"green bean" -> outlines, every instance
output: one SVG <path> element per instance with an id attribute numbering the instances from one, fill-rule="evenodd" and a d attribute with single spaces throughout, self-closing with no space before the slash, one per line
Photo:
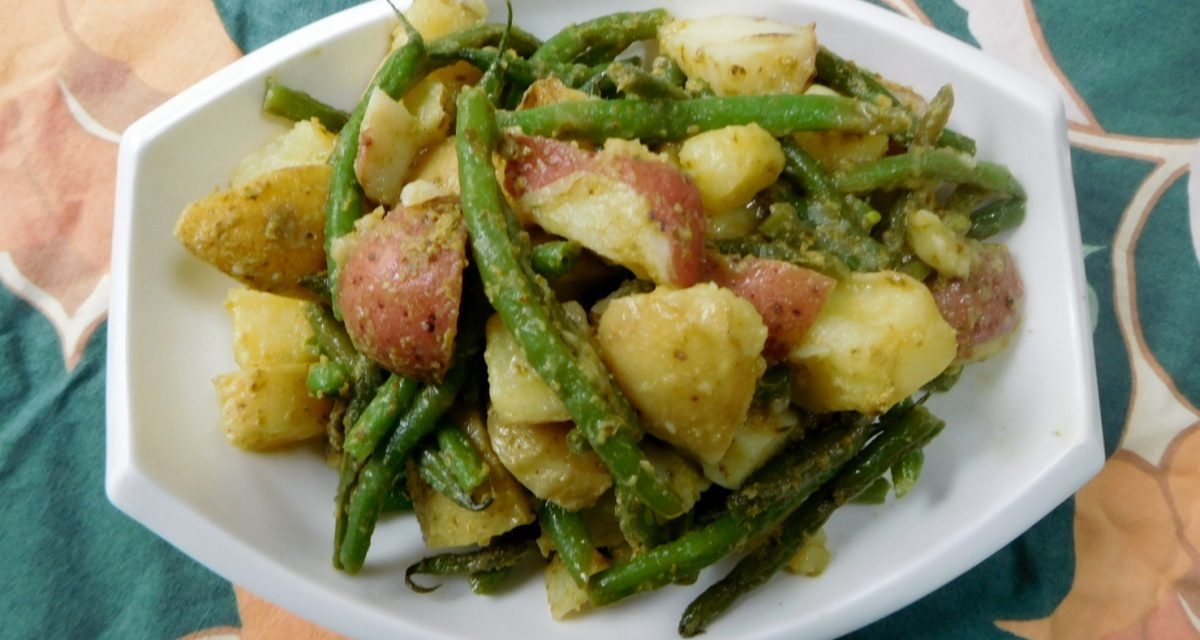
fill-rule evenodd
<path id="1" fill-rule="evenodd" d="M 912 450 L 918 449 L 939 433 L 944 424 L 922 407 L 916 407 L 898 416 L 885 416 L 881 421 L 887 423 L 881 435 L 864 448 L 834 479 L 809 498 L 785 519 L 776 536 L 767 540 L 739 562 L 730 573 L 705 591 L 686 608 L 678 628 L 680 635 L 690 637 L 702 632 L 709 623 L 731 606 L 736 599 L 764 583 L 797 552 L 807 539 L 816 533 L 838 507 L 857 496 L 892 465 Z"/>
<path id="2" fill-rule="evenodd" d="M 891 485 L 887 479 L 881 477 L 874 480 L 865 490 L 854 498 L 851 502 L 864 505 L 876 505 L 885 503 L 888 494 L 891 489 Z"/>
<path id="3" fill-rule="evenodd" d="M 914 487 L 919 478 L 923 468 L 925 455 L 922 449 L 913 449 L 891 468 L 892 481 L 896 498 L 903 498 Z"/>
<path id="4" fill-rule="evenodd" d="M 434 447 L 428 447 L 423 449 L 415 456 L 418 475 L 433 489 L 460 507 L 469 511 L 481 511 L 487 508 L 494 500 L 494 495 L 489 494 L 477 501 L 473 495 L 472 491 L 463 486 L 455 476 L 447 459 L 441 455 Z"/>
<path id="5" fill-rule="evenodd" d="M 849 460 L 857 454 L 871 432 L 871 419 L 852 419 L 842 429 L 825 429 L 818 436 L 805 440 L 805 446 L 811 456 L 824 462 L 825 466 L 806 465 L 809 475 L 800 478 L 781 469 L 768 473 L 786 483 L 794 490 L 771 493 L 778 498 L 770 503 L 756 501 L 754 495 L 744 495 L 748 490 L 744 487 L 729 498 L 730 503 L 739 500 L 753 502 L 753 513 L 743 510 L 740 515 L 731 508 L 726 514 L 706 525 L 623 563 L 612 566 L 592 576 L 588 588 L 589 601 L 598 606 L 611 603 L 637 593 L 657 588 L 691 575 L 716 562 L 740 546 L 770 530 L 802 503 L 814 489 L 826 482 Z M 753 484 L 752 492 L 764 489 L 762 482 Z"/>
<path id="6" fill-rule="evenodd" d="M 363 215 L 363 197 L 354 168 L 361 128 L 367 105 L 375 89 L 379 88 L 394 100 L 400 100 L 406 91 L 425 75 L 431 68 L 423 40 L 418 32 L 405 20 L 408 36 L 406 43 L 387 57 L 375 74 L 362 97 L 339 134 L 329 160 L 332 169 L 326 205 L 325 247 L 327 259 L 327 269 L 334 310 L 338 314 L 337 293 L 339 267 L 331 251 L 333 242 L 351 231 L 355 222 Z"/>
<path id="7" fill-rule="evenodd" d="M 339 132 L 349 118 L 349 114 L 324 103 L 309 94 L 278 83 L 274 78 L 268 77 L 261 108 L 266 112 L 295 121 L 305 121 L 316 118 L 324 128 L 333 133 Z"/>
<path id="8" fill-rule="evenodd" d="M 353 425 L 368 406 L 383 378 L 382 369 L 368 358 L 357 351 L 341 323 L 337 319 L 329 308 L 318 304 L 304 303 L 304 312 L 321 352 L 335 362 L 348 370 L 350 374 L 350 397 L 344 417 L 344 424 Z"/>
<path id="9" fill-rule="evenodd" d="M 767 238 L 784 240 L 801 247 L 813 247 L 834 257 L 852 271 L 878 271 L 890 264 L 892 257 L 885 247 L 867 233 L 859 221 L 850 219 L 841 203 L 835 199 L 826 199 L 810 193 L 800 200 L 785 181 L 780 181 L 767 189 L 771 197 L 777 199 L 759 229 Z M 790 168 L 800 158 L 812 159 L 802 148 L 785 146 L 785 170 L 791 174 L 794 170 Z"/>
<path id="10" fill-rule="evenodd" d="M 441 586 L 427 587 L 419 585 L 412 580 L 412 576 L 421 574 L 442 576 L 453 575 L 467 575 L 514 566 L 526 557 L 536 552 L 536 528 L 521 527 L 506 534 L 486 547 L 473 551 L 440 554 L 425 558 L 407 568 L 405 574 L 406 584 L 413 590 L 420 593 L 430 592 Z"/>
<path id="11" fill-rule="evenodd" d="M 939 148 L 931 149 L 917 147 L 906 153 L 887 157 L 858 165 L 844 172 L 832 176 L 833 185 L 842 192 L 860 193 L 881 189 L 889 189 L 914 186 L 927 181 L 943 181 L 974 186 L 1018 198 L 1024 198 L 1024 190 L 1004 165 L 979 160 L 957 151 Z"/>
<path id="12" fill-rule="evenodd" d="M 1000 200 L 984 206 L 972 212 L 970 216 L 970 228 L 967 233 L 968 237 L 979 240 L 985 239 L 1002 232 L 1019 226 L 1024 219 L 1026 210 L 1026 201 L 1022 196 Z"/>
<path id="13" fill-rule="evenodd" d="M 862 133 L 890 133 L 908 129 L 912 118 L 900 109 L 878 106 L 839 96 L 809 95 L 765 95 L 691 98 L 687 100 L 593 100 L 562 103 L 520 111 L 502 111 L 495 114 L 500 128 L 516 127 L 531 135 L 581 138 L 598 142 L 611 138 L 639 139 L 647 143 L 681 140 L 701 132 L 729 126 L 756 123 L 777 137 L 800 131 L 821 130 L 837 130 Z"/>
<path id="14" fill-rule="evenodd" d="M 518 27 L 500 23 L 484 23 L 451 33 L 431 41 L 427 48 L 430 59 L 446 63 L 458 60 L 461 52 L 465 50 L 496 46 L 504 36 L 507 28 L 509 34 L 505 49 L 514 51 L 518 56 L 529 56 L 543 44 L 537 37 Z"/>
<path id="15" fill-rule="evenodd" d="M 872 228 L 881 218 L 880 214 L 862 200 L 842 193 L 835 185 L 833 179 L 824 172 L 815 158 L 792 139 L 783 139 L 781 144 L 785 157 L 785 171 L 787 175 L 803 185 L 810 200 L 816 199 L 826 208 L 836 213 L 838 217 L 848 219 L 854 226 L 847 231 L 853 233 L 855 227 L 862 232 L 853 234 L 863 241 L 867 241 L 867 235 Z M 822 221 L 813 221 L 816 226 Z"/>
<path id="16" fill-rule="evenodd" d="M 438 419 L 449 409 L 467 377 L 468 370 L 474 366 L 482 337 L 481 312 L 476 304 L 468 303 L 460 319 L 462 326 L 451 366 L 442 383 L 421 389 L 414 398 L 411 408 L 402 416 L 382 450 L 378 446 L 358 472 L 356 481 L 346 501 L 348 506 L 337 509 L 338 521 L 335 528 L 335 545 L 339 555 L 335 565 L 351 574 L 357 573 L 362 566 L 387 493 L 402 475 L 406 459 L 420 441 L 435 429 Z M 352 471 L 355 464 L 353 456 L 346 456 Z M 347 470 L 343 463 L 343 484 Z"/>
<path id="17" fill-rule="evenodd" d="M 651 74 L 663 81 L 684 89 L 688 79 L 686 73 L 670 57 L 663 55 L 656 56 L 651 64 Z"/>
<path id="18" fill-rule="evenodd" d="M 576 424 L 618 481 L 631 484 L 640 499 L 662 516 L 671 517 L 683 512 L 682 504 L 640 451 L 636 442 L 641 432 L 634 412 L 615 385 L 581 327 L 565 315 L 544 280 L 531 272 L 526 263 L 527 244 L 512 241 L 520 232 L 499 188 L 492 160 L 499 135 L 486 94 L 476 88 L 463 90 L 458 99 L 457 142 L 463 210 L 470 235 L 473 253 L 490 302 L 517 339 L 535 369 L 563 401 Z"/>
<path id="19" fill-rule="evenodd" d="M 618 12 L 567 27 L 547 40 L 531 55 L 531 59 L 552 62 L 572 62 L 579 58 L 598 53 L 600 57 L 611 58 L 635 42 L 655 38 L 659 27 L 670 16 L 663 8 L 640 12 Z"/>
<path id="20" fill-rule="evenodd" d="M 473 593 L 480 595 L 490 595 L 498 592 L 503 583 L 513 572 L 513 566 L 505 566 L 492 569 L 479 570 L 469 574 L 467 578 L 467 582 Z"/>
<path id="21" fill-rule="evenodd" d="M 913 129 L 911 145 L 922 146 L 934 146 L 945 127 L 954 103 L 954 97 L 951 85 L 943 85 L 930 101 L 927 110 L 917 121 Z"/>
<path id="22" fill-rule="evenodd" d="M 449 469 L 457 484 L 466 491 L 472 491 L 483 485 L 489 478 L 490 470 L 470 441 L 469 437 L 456 425 L 449 423 L 439 428 L 435 435 L 439 452 L 449 465 Z"/>
<path id="23" fill-rule="evenodd" d="M 549 78 L 557 78 L 569 87 L 579 87 L 603 71 L 603 67 L 592 67 L 580 64 L 556 63 L 523 59 L 507 51 L 502 61 L 506 73 L 513 82 L 519 85 L 528 85 L 540 79 Z M 489 68 L 499 58 L 499 50 L 494 48 L 480 48 L 457 51 L 457 58 L 465 61 L 482 70 Z"/>
<path id="24" fill-rule="evenodd" d="M 572 578 L 580 588 L 586 587 L 588 578 L 593 572 L 593 561 L 594 548 L 590 541 L 585 521 L 580 513 L 570 511 L 552 502 L 546 501 L 538 512 L 538 522 L 553 542 L 555 550 Z"/>
<path id="25" fill-rule="evenodd" d="M 753 395 L 752 405 L 759 407 L 768 407 L 780 404 L 787 406 L 791 402 L 792 392 L 790 366 L 785 364 L 774 366 L 766 370 L 760 378 Z"/>
<path id="26" fill-rule="evenodd" d="M 309 365 L 306 377 L 306 384 L 309 394 L 318 398 L 341 395 L 348 390 L 350 375 L 348 370 L 336 361 L 324 359 Z"/>
<path id="27" fill-rule="evenodd" d="M 618 483 L 614 485 L 615 503 L 615 513 L 621 533 L 635 555 L 643 553 L 665 542 L 667 537 L 665 532 L 652 511 L 632 495 L 629 489 Z"/>
<path id="28" fill-rule="evenodd" d="M 387 513 L 412 511 L 414 507 L 414 503 L 408 494 L 405 482 L 396 482 L 387 497 L 383 505 L 382 513 Z"/>
<path id="29" fill-rule="evenodd" d="M 562 240 L 545 242 L 537 245 L 532 248 L 530 256 L 531 266 L 536 273 L 548 279 L 554 279 L 565 275 L 573 269 L 582 252 L 582 246 L 574 241 Z"/>
<path id="30" fill-rule="evenodd" d="M 793 496 L 809 494 L 830 478 L 840 465 L 857 451 L 872 432 L 870 426 L 874 419 L 866 416 L 850 414 L 836 414 L 830 418 L 832 423 L 788 447 L 751 475 L 739 490 L 730 496 L 727 504 L 731 514 L 743 520 L 750 520 L 770 511 Z M 843 439 L 844 433 L 857 434 L 857 437 Z"/>
<path id="31" fill-rule="evenodd" d="M 884 104 L 900 106 L 899 100 L 873 75 L 858 68 L 854 63 L 843 59 L 822 46 L 816 58 L 816 80 L 844 94 L 869 102 L 876 103 L 882 98 Z M 949 129 L 943 129 L 937 139 L 938 146 L 948 147 L 973 156 L 976 151 L 975 141 L 969 137 Z M 912 131 L 895 132 L 897 138 L 906 146 L 912 141 Z"/>
<path id="32" fill-rule="evenodd" d="M 401 415 L 409 409 L 420 386 L 415 380 L 392 373 L 380 388 L 347 434 L 343 446 L 345 451 L 359 463 L 363 463 L 395 426 Z"/>
<path id="33" fill-rule="evenodd" d="M 617 91 L 628 96 L 632 96 L 646 99 L 669 99 L 678 100 L 691 98 L 689 94 L 681 87 L 664 80 L 637 66 L 621 61 L 614 61 L 607 66 L 604 73 L 614 84 Z"/>

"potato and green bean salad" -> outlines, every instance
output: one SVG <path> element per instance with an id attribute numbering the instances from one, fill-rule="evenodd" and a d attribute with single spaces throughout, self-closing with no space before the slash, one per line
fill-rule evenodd
<path id="1" fill-rule="evenodd" d="M 689 584 L 708 566 L 734 553 L 734 570 L 698 595 L 682 616 L 679 633 L 690 637 L 781 568 L 815 576 L 829 560 L 821 527 L 840 505 L 904 496 L 919 478 L 925 446 L 944 426 L 923 401 L 952 385 L 964 366 L 996 354 L 1016 331 L 1024 292 L 1007 248 L 988 239 L 1019 224 L 1025 208 L 1023 189 L 1005 167 L 976 158 L 974 140 L 947 127 L 954 96 L 948 85 L 929 99 L 860 67 L 820 45 L 818 26 L 735 16 L 678 19 L 661 10 L 612 14 L 569 26 L 544 41 L 510 23 L 489 22 L 480 0 L 417 0 L 398 21 L 390 51 L 350 113 L 270 80 L 262 106 L 291 127 L 238 165 L 228 188 L 194 202 L 183 213 L 175 233 L 189 251 L 246 285 L 228 294 L 238 370 L 215 379 L 222 428 L 236 447 L 262 451 L 320 438 L 336 470 L 333 565 L 351 575 L 363 569 L 378 520 L 414 513 L 432 555 L 411 566 L 405 578 L 415 592 L 434 588 L 428 576 L 462 575 L 481 595 L 501 591 L 518 564 L 543 562 L 551 615 L 558 619 L 673 583 Z"/>

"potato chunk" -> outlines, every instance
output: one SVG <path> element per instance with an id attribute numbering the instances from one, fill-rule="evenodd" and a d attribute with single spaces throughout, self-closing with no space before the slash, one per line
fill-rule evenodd
<path id="1" fill-rule="evenodd" d="M 569 510 L 574 511 L 593 505 L 611 486 L 611 477 L 607 468 L 593 450 L 580 453 L 572 452 L 567 441 L 568 432 L 574 427 L 568 422 L 533 424 L 509 423 L 501 420 L 494 411 L 489 413 L 487 427 L 490 440 L 498 458 L 517 480 L 539 498 L 554 502 Z"/>
<path id="2" fill-rule="evenodd" d="M 507 423 L 538 423 L 567 421 L 572 418 L 561 401 L 529 363 L 522 348 L 498 315 L 493 315 L 488 321 L 486 327 L 486 344 L 484 356 L 488 374 L 489 393 L 492 409 L 498 420 Z"/>
<path id="3" fill-rule="evenodd" d="M 800 406 L 814 412 L 850 410 L 871 413 L 881 412 L 911 394 L 943 371 L 954 359 L 957 349 L 954 329 L 943 319 L 929 289 L 919 281 L 898 272 L 854 273 L 834 288 L 816 320 L 801 342 L 787 357 L 793 368 L 793 400 Z"/>
<path id="4" fill-rule="evenodd" d="M 783 170 L 785 159 L 779 142 L 768 132 L 757 124 L 726 127 L 698 134 L 685 141 L 679 151 L 680 165 L 693 181 L 698 189 L 706 212 L 719 214 L 745 205 L 760 191 L 775 182 Z"/>
<path id="5" fill-rule="evenodd" d="M 306 378 L 308 366 L 303 363 L 262 368 L 254 368 L 222 375 L 214 379 L 220 410 L 219 424 L 232 444 L 243 449 L 257 451 L 279 448 L 304 440 L 324 435 L 332 400 L 311 398 L 307 393 Z"/>
<path id="6" fill-rule="evenodd" d="M 752 409 L 744 423 L 736 430 L 731 444 L 717 464 L 703 464 L 703 471 L 706 477 L 720 486 L 731 489 L 739 488 L 747 477 L 784 448 L 795 432 L 801 420 L 794 410 L 786 409 L 778 413 L 763 409 Z"/>
<path id="7" fill-rule="evenodd" d="M 308 165 L 321 165 L 327 161 L 332 151 L 336 137 L 315 120 L 296 122 L 291 129 L 274 137 L 263 146 L 240 161 L 231 178 L 231 186 L 236 187 L 283 168 Z"/>
<path id="8" fill-rule="evenodd" d="M 327 164 L 287 167 L 262 175 L 240 186 L 212 194 L 193 203 L 185 209 L 175 229 L 175 235 L 190 252 L 253 289 L 304 299 L 317 299 L 304 280 L 326 269 L 324 242 L 325 205 L 328 192 L 330 169 Z"/>
<path id="9" fill-rule="evenodd" d="M 488 9 L 482 0 L 414 0 L 411 5 L 405 12 L 406 17 L 426 42 L 457 31 L 468 28 L 483 21 L 488 15 Z M 407 42 L 407 31 L 401 22 L 393 32 L 392 50 L 398 48 Z"/>
<path id="10" fill-rule="evenodd" d="M 598 341 L 603 357 L 623 392 L 642 415 L 648 432 L 693 454 L 703 462 L 716 463 L 726 451 L 737 428 L 745 419 L 757 381 L 766 367 L 761 353 L 768 331 L 752 305 L 729 291 L 707 283 L 677 290 L 660 288 L 650 293 L 626 296 L 610 301 L 598 323 Z"/>
<path id="11" fill-rule="evenodd" d="M 489 468 L 489 477 L 495 498 L 491 505 L 481 511 L 468 511 L 434 490 L 419 477 L 414 465 L 410 461 L 407 474 L 408 487 L 414 504 L 414 510 L 427 546 L 432 549 L 478 544 L 485 545 L 494 537 L 521 525 L 534 522 L 535 516 L 526 493 L 500 462 L 492 448 L 482 416 L 472 412 L 461 422 L 461 426 L 470 438 L 473 445 Z"/>
<path id="12" fill-rule="evenodd" d="M 316 361 L 316 356 L 305 345 L 313 333 L 303 311 L 303 301 L 245 289 L 231 289 L 227 295 L 225 306 L 232 318 L 235 362 L 243 369 L 286 364 L 306 364 Z"/>
<path id="13" fill-rule="evenodd" d="M 706 81 L 718 96 L 785 93 L 802 94 L 815 73 L 817 46 L 814 25 L 792 26 L 764 19 L 739 16 L 713 16 L 704 18 L 673 21 L 660 28 L 658 35 L 660 50 L 674 60 L 691 77 Z"/>

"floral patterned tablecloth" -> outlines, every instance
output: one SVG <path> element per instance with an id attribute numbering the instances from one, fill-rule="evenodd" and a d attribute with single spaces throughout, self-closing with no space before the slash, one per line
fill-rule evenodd
<path id="1" fill-rule="evenodd" d="M 1200 236 L 1200 1 L 1114 0 L 1100 4 L 1065 0 L 879 0 L 879 4 L 962 39 L 1057 89 L 1066 105 L 1083 239 L 1108 463 L 1098 477 L 1014 542 L 937 592 L 850 637 L 859 638 L 1105 638 L 1135 640 L 1200 638 Z M 103 490 L 105 335 L 116 149 L 125 127 L 172 95 L 240 56 L 289 31 L 355 3 L 348 0 L 49 0 L 7 3 L 0 29 L 0 378 L 0 638 L 325 638 L 329 633 L 210 573 L 119 512 L 107 502 Z"/>

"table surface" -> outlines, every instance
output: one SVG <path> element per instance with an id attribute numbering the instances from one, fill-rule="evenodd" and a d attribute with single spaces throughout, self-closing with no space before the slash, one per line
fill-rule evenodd
<path id="1" fill-rule="evenodd" d="M 1200 2 L 1116 0 L 1104 3 L 1032 0 L 883 0 L 881 4 L 976 46 L 1056 88 L 1066 105 L 1083 240 L 1108 463 L 1098 477 L 1017 540 L 943 588 L 851 638 L 1200 638 L 1200 282 Z M 210 573 L 110 506 L 103 492 L 105 328 L 116 148 L 125 127 L 172 95 L 240 56 L 301 25 L 356 3 L 346 0 L 63 1 L 13 4 L 0 28 L 0 283 L 0 545 L 0 638 L 52 637 L 179 638 L 318 638 L 335 636 Z"/>

